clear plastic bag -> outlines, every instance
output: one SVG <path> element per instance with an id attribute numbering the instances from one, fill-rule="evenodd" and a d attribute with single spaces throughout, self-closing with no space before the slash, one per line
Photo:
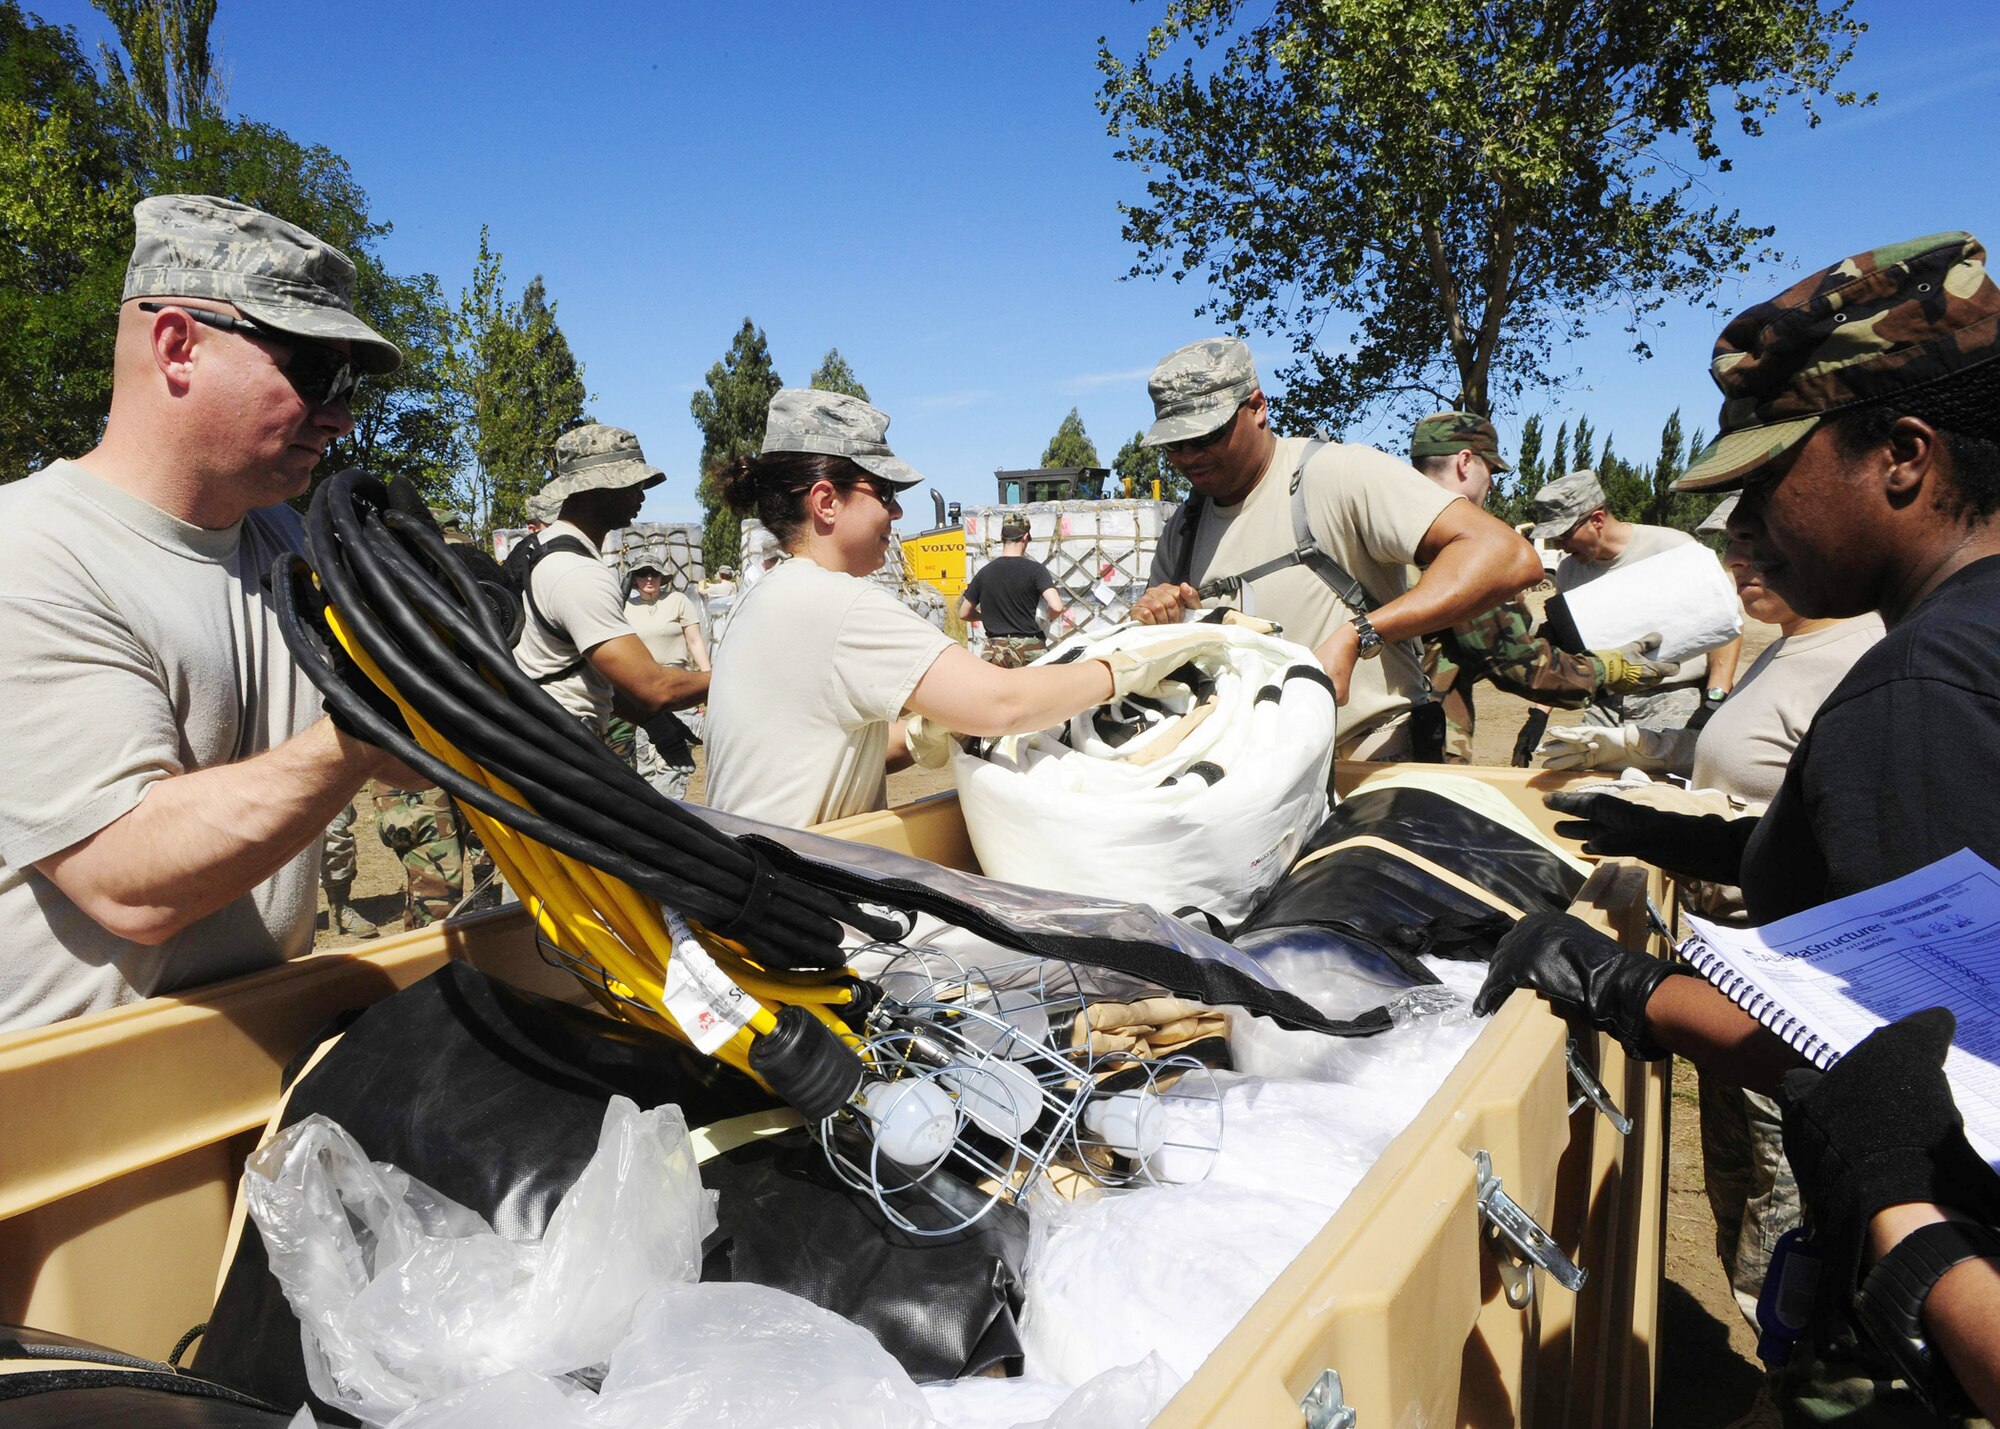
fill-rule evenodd
<path id="1" fill-rule="evenodd" d="M 941 1429 L 1146 1429 L 1183 1382 L 1156 1354 L 1150 1354 L 1138 1362 L 1104 1371 L 1075 1389 L 1043 1380 L 976 1378 L 923 1386 L 923 1392 Z"/>
<path id="2" fill-rule="evenodd" d="M 604 1364 L 628 1330 L 640 1299 L 658 1286 L 693 1282 L 699 1275 L 702 1239 L 716 1226 L 713 1194 L 702 1189 L 684 1119 L 673 1105 L 642 1113 L 626 1098 L 613 1098 L 606 1110 L 598 1150 L 556 1211 L 541 1242 L 513 1242 L 498 1235 L 477 1215 L 389 1165 L 374 1162 L 334 1121 L 314 1115 L 288 1128 L 250 1158 L 244 1193 L 273 1269 L 300 1324 L 309 1385 L 316 1395 L 372 1425 L 384 1424 L 415 1405 L 517 1369 L 555 1375 Z"/>

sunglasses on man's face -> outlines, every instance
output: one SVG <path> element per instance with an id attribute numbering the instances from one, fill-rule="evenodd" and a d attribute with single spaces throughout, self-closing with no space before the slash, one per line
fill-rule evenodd
<path id="1" fill-rule="evenodd" d="M 349 355 L 333 347 L 271 328 L 250 319 L 198 309 L 151 302 L 140 302 L 140 311 L 155 313 L 174 307 L 202 325 L 267 341 L 284 347 L 288 353 L 279 368 L 300 396 L 315 404 L 329 406 L 351 406 L 363 376 Z"/>
<path id="2" fill-rule="evenodd" d="M 1220 443 L 1229 435 L 1240 412 L 1241 408 L 1227 420 L 1214 430 L 1199 436 L 1163 444 L 1169 454 L 1184 456 L 1204 451 Z"/>

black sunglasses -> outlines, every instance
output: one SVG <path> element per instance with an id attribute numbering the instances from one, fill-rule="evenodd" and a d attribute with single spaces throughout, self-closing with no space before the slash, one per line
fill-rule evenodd
<path id="1" fill-rule="evenodd" d="M 289 355 L 279 367 L 299 395 L 316 404 L 330 406 L 351 405 L 363 377 L 350 356 L 332 347 L 287 333 L 246 318 L 172 304 L 140 302 L 140 311 L 155 313 L 171 308 L 184 312 L 199 324 L 265 340 L 285 347 Z"/>
<path id="2" fill-rule="evenodd" d="M 1163 448 L 1170 453 L 1184 455 L 1201 452 L 1218 444 L 1226 438 L 1242 410 L 1240 406 L 1223 424 L 1209 432 L 1196 437 L 1165 443 Z"/>

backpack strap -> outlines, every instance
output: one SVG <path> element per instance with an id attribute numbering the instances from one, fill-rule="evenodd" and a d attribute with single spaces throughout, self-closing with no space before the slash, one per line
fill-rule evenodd
<path id="1" fill-rule="evenodd" d="M 1369 614 L 1381 604 L 1318 542 L 1311 530 L 1303 476 L 1308 463 L 1327 443 L 1321 440 L 1307 441 L 1290 476 L 1288 486 L 1294 547 L 1291 551 L 1239 573 L 1212 579 L 1199 586 L 1200 597 L 1207 599 L 1239 593 L 1245 585 L 1279 571 L 1302 565 L 1320 579 L 1344 605 L 1358 614 Z M 1438 697 L 1424 669 L 1421 641 L 1415 639 L 1385 644 L 1385 648 L 1396 652 L 1409 664 L 1421 691 L 1414 703 L 1419 705 L 1437 702 Z M 1191 528 L 1182 560 L 1191 561 L 1194 540 Z"/>
<path id="2" fill-rule="evenodd" d="M 559 535 L 545 542 L 539 533 L 529 538 L 533 543 L 532 553 L 526 558 L 522 578 L 522 595 L 526 611 L 548 636 L 555 640 L 572 644 L 567 633 L 551 621 L 541 612 L 534 599 L 532 584 L 535 569 L 546 555 L 562 553 L 592 557 L 593 553 L 585 543 L 573 536 Z M 585 668 L 586 660 L 580 650 L 576 658 L 553 673 L 533 678 L 536 684 L 544 686 L 570 678 Z"/>

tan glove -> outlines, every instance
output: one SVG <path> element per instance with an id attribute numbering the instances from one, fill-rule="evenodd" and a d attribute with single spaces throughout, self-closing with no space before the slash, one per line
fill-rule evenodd
<path id="1" fill-rule="evenodd" d="M 1681 763 L 1683 741 L 1676 737 L 1686 731 L 1662 731 L 1632 724 L 1613 727 L 1586 726 L 1550 729 L 1536 751 L 1544 767 L 1551 770 L 1610 768 L 1614 769 L 1633 768 L 1655 772 L 1674 769 Z M 1691 739 L 1686 754 L 1691 759 Z"/>
<path id="2" fill-rule="evenodd" d="M 1679 672 L 1679 663 L 1652 658 L 1664 637 L 1655 632 L 1615 649 L 1591 652 L 1604 667 L 1602 688 L 1617 693 L 1629 693 L 1652 688 Z"/>
<path id="3" fill-rule="evenodd" d="M 1112 699 L 1121 699 L 1128 695 L 1153 693 L 1161 682 L 1197 655 L 1226 643 L 1222 625 L 1193 624 L 1177 628 L 1172 635 L 1149 641 L 1141 649 L 1116 651 L 1097 657 L 1109 666 L 1112 674 Z"/>
<path id="4" fill-rule="evenodd" d="M 937 769 L 946 767 L 956 746 L 954 732 L 940 723 L 918 714 L 910 716 L 905 725 L 905 740 L 915 762 L 925 768 Z"/>

